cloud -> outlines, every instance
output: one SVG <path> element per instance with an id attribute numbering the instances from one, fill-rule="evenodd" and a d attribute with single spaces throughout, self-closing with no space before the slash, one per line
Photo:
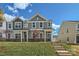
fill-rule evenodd
<path id="1" fill-rule="evenodd" d="M 30 4 L 31 3 L 14 3 L 14 8 L 17 9 L 26 9 Z M 32 6 L 33 5 L 31 5 L 31 6 Z"/>
<path id="2" fill-rule="evenodd" d="M 27 20 L 22 16 L 19 17 L 23 20 Z"/>
<path id="3" fill-rule="evenodd" d="M 10 21 L 14 19 L 16 17 L 11 15 L 10 15 L 6 13 L 5 12 L 4 16 L 7 21 Z"/>
<path id="4" fill-rule="evenodd" d="M 29 13 L 33 12 L 31 11 L 33 10 L 29 9 Z"/>
<path id="5" fill-rule="evenodd" d="M 55 29 L 53 31 L 53 35 L 58 35 L 59 30 L 60 26 L 61 25 L 52 24 L 52 28 Z"/>
<path id="6" fill-rule="evenodd" d="M 17 13 L 18 13 L 18 9 L 17 11 L 16 9 L 12 12 Z"/>
<path id="7" fill-rule="evenodd" d="M 18 10 L 10 6 L 7 6 L 9 10 L 13 12 L 14 13 L 18 13 Z"/>
<path id="8" fill-rule="evenodd" d="M 57 31 L 53 31 L 53 35 L 58 35 L 58 32 Z"/>
<path id="9" fill-rule="evenodd" d="M 7 8 L 14 13 L 18 13 L 18 9 L 24 10 L 25 9 L 29 6 L 33 7 L 32 6 L 32 4 L 30 3 L 14 3 L 13 6 L 14 7 L 12 7 L 8 5 Z M 33 11 L 30 9 L 27 11 L 30 13 Z"/>
<path id="10" fill-rule="evenodd" d="M 60 27 L 60 25 L 52 24 L 52 28 L 55 29 L 61 28 Z"/>
<path id="11" fill-rule="evenodd" d="M 15 9 L 13 7 L 9 6 L 7 6 L 9 10 L 13 11 Z"/>
<path id="12" fill-rule="evenodd" d="M 8 15 L 10 14 L 5 13 L 4 16 L 6 20 L 6 21 L 10 21 L 14 19 L 16 16 Z M 28 20 L 26 19 L 22 16 L 19 17 L 23 20 Z"/>

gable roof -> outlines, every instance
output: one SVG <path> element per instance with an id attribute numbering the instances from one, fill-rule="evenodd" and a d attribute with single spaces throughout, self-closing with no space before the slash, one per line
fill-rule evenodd
<path id="1" fill-rule="evenodd" d="M 31 20 L 29 21 L 34 21 L 32 19 L 37 16 L 41 17 L 43 20 L 44 21 L 48 20 L 43 16 L 38 13 L 37 13 L 29 19 Z"/>
<path id="2" fill-rule="evenodd" d="M 16 17 L 16 19 L 15 17 L 13 21 L 18 21 L 16 22 L 20 21 L 24 21 L 18 17 Z"/>
<path id="3" fill-rule="evenodd" d="M 79 22 L 79 20 L 64 20 L 66 21 L 62 21 L 65 22 Z"/>

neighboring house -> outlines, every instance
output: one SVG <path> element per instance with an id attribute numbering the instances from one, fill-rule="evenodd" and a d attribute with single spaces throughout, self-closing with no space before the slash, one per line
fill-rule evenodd
<path id="1" fill-rule="evenodd" d="M 0 30 L 1 32 L 0 35 L 4 36 L 2 35 L 5 34 L 5 36 L 6 40 L 11 39 L 16 40 L 20 40 L 22 42 L 23 41 L 27 41 L 28 42 L 30 40 L 42 40 L 46 42 L 47 41 L 51 41 L 52 37 L 52 21 L 49 20 L 45 18 L 39 14 L 36 14 L 28 20 L 23 20 L 18 17 L 17 17 L 14 19 L 10 21 L 2 21 L 4 22 L 0 21 L 1 22 L 3 23 L 3 27 L 2 28 L 5 28 L 4 31 L 5 29 L 4 33 L 1 31 L 1 27 Z M 0 25 L 2 26 L 1 23 Z M 5 25 L 6 23 L 6 27 Z"/>
<path id="2" fill-rule="evenodd" d="M 6 27 L 6 22 L 5 17 L 4 17 L 2 12 L 0 10 L 0 38 L 2 38 L 6 39 L 6 33 L 5 35 Z"/>
<path id="3" fill-rule="evenodd" d="M 79 21 L 64 21 L 61 26 L 60 31 L 58 38 L 60 40 L 62 41 L 60 42 L 73 43 L 79 43 Z"/>

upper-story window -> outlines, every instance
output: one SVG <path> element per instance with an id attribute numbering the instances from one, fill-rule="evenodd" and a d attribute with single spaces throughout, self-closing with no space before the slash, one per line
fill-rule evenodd
<path id="1" fill-rule="evenodd" d="M 28 24 L 24 23 L 23 27 L 26 28 L 28 27 Z"/>
<path id="2" fill-rule="evenodd" d="M 44 27 L 43 26 L 43 23 L 41 21 L 40 23 L 40 28 Z"/>
<path id="3" fill-rule="evenodd" d="M 48 24 L 48 27 L 52 26 L 51 25 L 50 21 Z"/>
<path id="4" fill-rule="evenodd" d="M 32 23 L 33 26 L 31 27 L 35 28 L 35 22 Z"/>
<path id="5" fill-rule="evenodd" d="M 11 23 L 9 23 L 9 28 L 11 28 Z"/>
<path id="6" fill-rule="evenodd" d="M 37 17 L 37 21 L 39 18 L 40 17 Z"/>
<path id="7" fill-rule="evenodd" d="M 0 27 L 2 27 L 2 22 L 0 22 Z"/>
<path id="8" fill-rule="evenodd" d="M 20 22 L 15 22 L 15 28 L 18 29 L 22 28 L 22 23 Z"/>

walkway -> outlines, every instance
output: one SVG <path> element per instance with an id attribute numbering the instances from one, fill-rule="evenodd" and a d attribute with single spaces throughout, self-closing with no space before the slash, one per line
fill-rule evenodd
<path id="1" fill-rule="evenodd" d="M 73 55 L 62 46 L 62 43 L 57 42 L 53 42 L 53 44 L 54 48 L 59 56 L 71 56 Z"/>

